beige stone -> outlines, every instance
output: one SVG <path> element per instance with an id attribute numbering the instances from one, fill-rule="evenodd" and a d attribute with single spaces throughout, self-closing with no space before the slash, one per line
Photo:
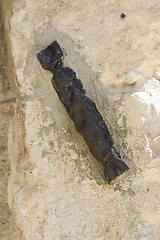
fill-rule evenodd
<path id="1" fill-rule="evenodd" d="M 143 239 L 156 240 L 160 237 L 159 224 L 160 209 L 159 204 L 160 197 L 159 160 L 159 145 L 160 127 L 159 112 L 160 92 L 159 75 L 160 67 L 159 62 L 160 22 L 159 1 L 124 1 L 92 1 L 77 0 L 71 1 L 56 1 L 46 0 L 41 1 L 22 0 L 13 0 L 13 14 L 10 21 L 11 26 L 10 35 L 15 70 L 20 93 L 20 97 L 17 101 L 15 113 L 10 129 L 9 138 L 9 145 L 11 168 L 11 174 L 8 189 L 10 207 L 16 219 L 17 225 L 25 240 L 78 239 L 90 240 L 111 239 L 135 240 Z M 83 83 L 89 97 L 94 100 L 108 127 L 114 142 L 114 146 L 131 169 L 109 185 L 104 181 L 102 167 L 90 154 L 84 141 L 76 131 L 51 85 L 51 74 L 42 69 L 36 58 L 36 53 L 44 48 L 54 40 L 58 41 L 65 53 L 64 63 L 74 70 Z M 127 16 L 123 20 L 120 16 L 122 12 Z"/>
<path id="2" fill-rule="evenodd" d="M 12 71 L 9 66 L 11 61 L 11 55 L 9 55 L 9 47 L 7 43 L 7 33 L 4 19 L 8 17 L 8 11 L 4 11 L 4 5 L 2 5 L 2 1 L 0 1 L 0 240 L 20 240 L 22 239 L 19 234 L 17 230 L 13 215 L 12 215 L 8 205 L 7 188 L 8 182 L 8 178 L 10 174 L 10 164 L 8 151 L 7 147 L 8 143 L 8 132 L 11 120 L 13 116 L 14 112 L 14 102 L 16 93 L 13 90 L 14 80 L 11 76 L 12 76 Z M 10 79 L 12 79 L 12 83 L 11 84 Z M 8 75 L 10 75 L 9 79 Z"/>

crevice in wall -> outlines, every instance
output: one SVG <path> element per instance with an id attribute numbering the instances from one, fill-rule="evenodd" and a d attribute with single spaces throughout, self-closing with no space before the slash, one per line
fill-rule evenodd
<path id="1" fill-rule="evenodd" d="M 9 25 L 10 18 L 12 14 L 12 0 L 1 0 L 2 9 L 3 27 L 3 34 L 5 46 L 6 61 L 5 62 L 6 66 L 5 67 L 6 71 L 5 71 L 9 84 L 9 89 L 11 90 L 15 90 L 17 89 L 16 82 L 16 75 L 14 71 L 14 67 L 13 59 L 11 51 L 11 46 L 9 36 L 10 23 Z"/>
<path id="2" fill-rule="evenodd" d="M 16 94 L 16 87 L 13 66 L 13 61 L 11 53 L 9 38 L 9 19 L 12 12 L 11 9 L 11 1 L 2 0 L 0 3 L 0 133 L 1 131 L 0 140 L 0 181 L 1 185 L 0 190 L 0 239 L 7 240 L 13 239 L 16 240 L 21 240 L 15 224 L 8 205 L 7 187 L 8 183 L 8 178 L 10 174 L 10 164 L 8 150 L 7 146 L 8 144 L 8 133 L 10 122 L 12 118 L 14 113 Z"/>

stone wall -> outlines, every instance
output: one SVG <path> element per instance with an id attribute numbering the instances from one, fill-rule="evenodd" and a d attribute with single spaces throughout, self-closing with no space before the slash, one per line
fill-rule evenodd
<path id="1" fill-rule="evenodd" d="M 8 133 L 10 122 L 14 114 L 14 107 L 15 101 L 12 99 L 15 98 L 15 93 L 12 92 L 12 85 L 7 76 L 7 63 L 9 56 L 11 59 L 11 55 L 7 55 L 7 47 L 5 33 L 4 12 L 0 0 L 0 240 L 19 240 L 21 239 L 16 228 L 15 222 L 11 215 L 11 212 L 8 205 L 7 189 L 9 174 L 10 176 L 10 167 L 9 156 L 7 147 L 8 143 Z M 11 73 L 13 71 L 10 71 L 10 75 Z"/>
<path id="2" fill-rule="evenodd" d="M 11 173 L 8 190 L 8 199 L 9 205 L 16 219 L 17 225 L 25 240 L 94 239 L 98 240 L 107 239 L 155 240 L 159 238 L 160 212 L 159 203 L 160 175 L 159 142 L 160 136 L 159 103 L 160 77 L 159 52 L 160 33 L 159 35 L 160 24 L 159 1 L 127 1 L 105 0 L 101 1 L 67 0 L 60 1 L 56 0 L 33 1 L 29 0 L 13 0 L 13 14 L 10 20 L 10 32 L 11 46 L 19 91 L 14 117 L 9 131 L 9 151 L 11 166 Z M 71 67 L 83 83 L 89 97 L 94 100 L 108 127 L 114 142 L 114 146 L 131 169 L 119 177 L 109 185 L 105 181 L 101 164 L 94 159 L 89 152 L 84 141 L 75 130 L 71 122 L 51 85 L 51 74 L 42 69 L 36 58 L 36 53 L 41 50 L 57 39 L 65 54 L 65 65 Z M 125 18 L 121 18 L 121 13 L 125 13 Z"/>

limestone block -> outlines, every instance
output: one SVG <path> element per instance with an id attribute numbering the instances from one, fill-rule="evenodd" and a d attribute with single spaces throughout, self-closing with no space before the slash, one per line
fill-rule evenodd
<path id="1" fill-rule="evenodd" d="M 160 168 L 159 148 L 160 126 L 159 114 L 160 110 L 160 86 L 158 74 L 160 70 L 159 60 L 160 24 L 159 1 L 119 1 L 92 1 L 77 0 L 71 1 L 45 0 L 41 1 L 22 0 L 13 0 L 13 14 L 10 21 L 11 26 L 10 35 L 15 68 L 20 95 L 17 101 L 15 114 L 10 128 L 9 139 L 9 146 L 11 166 L 11 174 L 8 189 L 9 196 L 8 201 L 24 239 L 28 240 L 75 239 L 94 240 L 107 239 L 140 240 L 144 239 L 155 240 L 159 238 L 160 211 L 159 204 L 160 180 L 159 176 Z M 58 41 L 65 54 L 64 60 L 65 64 L 74 70 L 83 83 L 89 97 L 94 100 L 108 127 L 114 142 L 114 146 L 131 169 L 109 185 L 105 182 L 102 166 L 91 156 L 86 145 L 80 136 L 75 130 L 73 124 L 67 115 L 64 108 L 51 85 L 51 74 L 43 70 L 36 59 L 36 53 L 46 47 L 54 40 Z M 126 17 L 121 19 L 121 12 L 125 13 Z"/>

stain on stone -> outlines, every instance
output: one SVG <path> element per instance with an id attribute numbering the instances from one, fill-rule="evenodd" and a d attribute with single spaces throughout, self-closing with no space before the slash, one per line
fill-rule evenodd
<path id="1" fill-rule="evenodd" d="M 129 169 L 127 165 L 116 156 L 114 156 L 113 152 L 112 141 L 107 127 L 94 102 L 86 96 L 86 92 L 83 88 L 83 84 L 80 80 L 76 78 L 76 74 L 71 68 L 63 66 L 62 59 L 63 53 L 58 43 L 56 42 L 51 43 L 47 48 L 41 51 L 37 54 L 37 58 L 44 69 L 49 71 L 53 73 L 52 84 L 70 117 L 74 123 L 76 129 L 81 135 L 84 139 L 92 155 L 98 160 L 105 163 L 105 175 L 108 182 L 109 183 L 118 176 L 124 172 Z"/>
<path id="2" fill-rule="evenodd" d="M 127 16 L 123 13 L 121 13 L 121 18 L 125 18 Z"/>

